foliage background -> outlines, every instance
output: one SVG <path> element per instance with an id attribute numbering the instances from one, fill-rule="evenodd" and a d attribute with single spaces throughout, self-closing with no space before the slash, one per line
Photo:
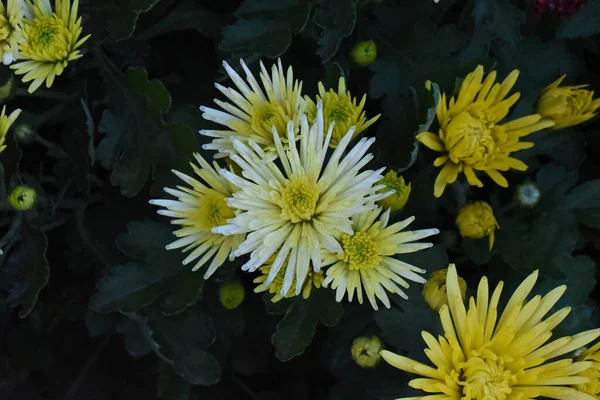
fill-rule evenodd
<path id="1" fill-rule="evenodd" d="M 471 290 L 484 273 L 494 282 L 504 280 L 508 291 L 533 270 L 540 269 L 539 294 L 565 282 L 570 287 L 558 306 L 572 305 L 572 314 L 558 329 L 557 336 L 600 326 L 596 280 L 600 241 L 599 120 L 560 131 L 545 131 L 532 135 L 535 147 L 519 154 L 530 167 L 526 173 L 510 174 L 511 188 L 502 190 L 491 183 L 477 190 L 456 185 L 440 199 L 433 198 L 433 155 L 415 145 L 414 134 L 432 119 L 432 100 L 422 87 L 427 78 L 439 84 L 443 91 L 453 92 L 457 79 L 481 64 L 503 76 L 515 68 L 522 70 L 517 86 L 522 95 L 512 117 L 532 113 L 540 90 L 565 72 L 570 83 L 600 87 L 600 0 L 588 0 L 581 10 L 568 18 L 551 13 L 538 16 L 531 1 L 493 0 L 318 0 L 258 0 L 232 1 L 176 0 L 81 0 L 84 32 L 92 34 L 83 58 L 67 70 L 53 86 L 30 95 L 6 67 L 1 70 L 4 104 L 25 109 L 8 139 L 8 147 L 1 155 L 0 200 L 19 182 L 35 186 L 41 198 L 37 208 L 17 215 L 2 201 L 0 275 L 0 399 L 124 399 L 135 395 L 148 399 L 390 399 L 408 394 L 408 376 L 384 364 L 372 370 L 359 369 L 350 356 L 350 345 L 355 336 L 379 334 L 387 348 L 423 359 L 420 330 L 438 331 L 436 315 L 424 304 L 418 285 L 412 285 L 409 302 L 394 298 L 392 309 L 373 312 L 368 305 L 336 304 L 329 291 L 319 290 L 308 300 L 290 300 L 272 305 L 252 293 L 251 276 L 241 274 L 236 262 L 221 268 L 211 282 L 181 266 L 181 253 L 162 250 L 171 239 L 171 228 L 146 202 L 174 181 L 170 168 L 187 170 L 192 151 L 199 151 L 204 139 L 196 132 L 211 125 L 201 119 L 198 106 L 212 104 L 215 80 L 229 86 L 220 63 L 224 59 L 235 65 L 241 56 L 256 71 L 257 60 L 280 57 L 304 83 L 304 93 L 315 94 L 318 80 L 333 88 L 342 75 L 354 95 L 368 94 L 367 115 L 383 114 L 380 120 L 367 134 L 377 136 L 375 165 L 401 170 L 413 188 L 408 205 L 396 218 L 416 215 L 416 227 L 441 229 L 434 248 L 403 258 L 431 272 L 455 261 Z M 493 252 L 487 252 L 487 240 L 461 240 L 453 223 L 458 207 L 477 198 L 493 204 L 500 227 Z M 239 308 L 228 312 L 217 302 L 217 284 L 236 278 L 245 281 L 246 299 Z M 362 40 L 375 40 L 379 57 L 369 68 L 359 68 L 349 57 L 352 46 Z M 534 181 L 541 188 L 542 199 L 533 209 L 520 208 L 513 195 L 516 183 Z M 25 123 L 38 133 L 32 141 L 14 137 Z"/>

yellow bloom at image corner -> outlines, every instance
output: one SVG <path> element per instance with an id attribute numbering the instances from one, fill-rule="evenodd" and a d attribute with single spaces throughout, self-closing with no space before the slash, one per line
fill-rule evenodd
<path id="1" fill-rule="evenodd" d="M 289 298 L 297 296 L 294 290 L 295 282 L 295 277 L 293 278 L 291 287 L 290 287 L 285 295 L 282 295 L 282 289 L 284 282 L 285 270 L 281 269 L 274 278 L 271 283 L 268 283 L 268 277 L 269 277 L 272 265 L 275 260 L 273 255 L 267 262 L 266 264 L 259 268 L 260 275 L 253 280 L 254 283 L 258 284 L 254 291 L 255 293 L 268 292 L 274 296 L 270 299 L 274 304 L 284 298 Z M 301 292 L 303 299 L 309 299 L 313 287 L 317 288 L 321 287 L 324 279 L 323 270 L 316 272 L 310 265 L 308 272 L 302 285 Z M 286 262 L 290 260 L 288 255 L 288 259 Z"/>
<path id="2" fill-rule="evenodd" d="M 229 101 L 213 100 L 222 110 L 204 106 L 200 107 L 203 118 L 227 128 L 223 130 L 201 130 L 200 134 L 213 138 L 211 143 L 203 145 L 203 149 L 217 151 L 215 158 L 227 157 L 235 151 L 233 144 L 234 139 L 247 143 L 252 141 L 268 152 L 270 156 L 274 154 L 275 146 L 273 138 L 273 128 L 279 133 L 281 141 L 285 144 L 287 140 L 286 134 L 288 121 L 293 121 L 297 130 L 299 126 L 299 118 L 304 112 L 305 102 L 302 96 L 302 82 L 294 79 L 293 70 L 291 66 L 284 70 L 280 59 L 272 65 L 270 74 L 261 61 L 259 77 L 263 88 L 241 58 L 240 64 L 246 76 L 246 81 L 226 62 L 222 62 L 225 70 L 236 88 L 229 88 L 215 82 L 215 86 Z"/>
<path id="3" fill-rule="evenodd" d="M 378 310 L 378 299 L 387 308 L 391 307 L 387 292 L 400 295 L 403 299 L 409 299 L 404 290 L 409 287 L 408 281 L 423 283 L 427 281 L 420 275 L 426 271 L 394 257 L 398 255 L 415 252 L 432 247 L 432 243 L 420 243 L 416 241 L 438 234 L 439 229 L 427 229 L 412 231 L 402 231 L 415 220 L 414 216 L 389 225 L 390 209 L 383 211 L 379 208 L 357 214 L 352 217 L 352 225 L 353 233 L 340 233 L 337 239 L 342 245 L 343 250 L 341 254 L 329 253 L 323 259 L 325 265 L 331 265 L 326 271 L 326 278 L 322 285 L 336 290 L 336 299 L 339 303 L 347 293 L 348 301 L 353 301 L 355 291 L 359 303 L 363 303 L 363 289 L 373 309 Z"/>
<path id="4" fill-rule="evenodd" d="M 430 277 L 424 285 L 422 290 L 422 294 L 426 302 L 433 311 L 438 312 L 443 305 L 447 305 L 446 281 L 448 269 L 440 269 L 442 270 L 437 270 L 431 273 Z M 458 279 L 461 296 L 464 297 L 466 293 L 467 287 L 466 281 L 461 277 L 459 275 Z"/>
<path id="5" fill-rule="evenodd" d="M 588 383 L 590 379 L 581 375 L 593 365 L 588 361 L 575 361 L 570 358 L 560 358 L 595 340 L 600 334 L 600 329 L 594 329 L 568 337 L 558 338 L 549 342 L 552 336 L 552 330 L 566 318 L 570 311 L 569 307 L 562 308 L 544 319 L 567 289 L 565 285 L 555 288 L 544 296 L 536 295 L 527 300 L 538 278 L 538 271 L 534 272 L 522 282 L 509 299 L 502 313 L 497 309 L 504 283 L 499 283 L 490 297 L 488 281 L 484 276 L 480 281 L 476 296 L 469 299 L 467 310 L 462 296 L 455 266 L 450 263 L 446 280 L 448 305 L 443 305 L 439 312 L 444 334 L 436 339 L 432 334 L 423 330 L 422 335 L 427 347 L 424 351 L 432 365 L 428 365 L 385 350 L 381 352 L 383 359 L 394 367 L 422 377 L 410 381 L 409 386 L 424 392 L 423 397 L 413 397 L 404 399 L 493 400 L 526 400 L 540 397 L 565 400 L 596 400 L 594 396 L 579 391 L 571 386 Z"/>
<path id="6" fill-rule="evenodd" d="M 455 222 L 459 230 L 461 236 L 473 239 L 480 239 L 486 236 L 489 238 L 489 249 L 491 250 L 493 246 L 495 237 L 495 231 L 499 226 L 495 217 L 491 206 L 487 202 L 479 201 L 464 205 L 459 211 Z"/>
<path id="7" fill-rule="evenodd" d="M 574 387 L 580 391 L 588 394 L 598 399 L 600 398 L 600 341 L 590 348 L 585 350 L 574 359 L 577 361 L 588 361 L 592 363 L 591 367 L 581 372 L 580 375 L 589 379 L 589 381 L 585 383 L 575 384 Z"/>
<path id="8" fill-rule="evenodd" d="M 19 62 L 10 66 L 17 75 L 23 75 L 22 82 L 32 82 L 27 90 L 32 93 L 44 83 L 50 89 L 56 77 L 61 75 L 70 62 L 82 57 L 79 48 L 89 39 L 90 35 L 80 38 L 82 33 L 82 18 L 77 16 L 79 0 L 74 0 L 72 4 L 69 0 L 55 0 L 55 7 L 53 11 L 49 0 L 28 0 L 24 8 L 25 18 L 22 24 L 22 30 L 18 38 L 19 52 Z"/>
<path id="9" fill-rule="evenodd" d="M 6 113 L 6 106 L 3 106 L 2 110 L 0 114 L 0 153 L 7 147 L 5 144 L 7 132 L 18 117 L 22 111 L 21 109 L 17 109 L 12 112 L 7 116 Z"/>
<path id="10" fill-rule="evenodd" d="M 357 105 L 357 98 L 352 96 L 346 87 L 346 82 L 344 78 L 340 77 L 338 83 L 338 89 L 336 93 L 332 88 L 328 92 L 320 81 L 318 85 L 318 94 L 315 101 L 310 96 L 305 96 L 306 106 L 306 112 L 311 123 L 314 121 L 317 113 L 316 103 L 322 100 L 325 130 L 334 122 L 333 133 L 330 143 L 330 147 L 335 148 L 339 142 L 353 125 L 355 128 L 353 139 L 358 136 L 379 119 L 380 114 L 368 120 L 364 108 L 366 101 L 366 93 Z"/>
<path id="11" fill-rule="evenodd" d="M 6 0 L 6 6 L 4 1 L 0 2 L 0 59 L 4 65 L 10 65 L 13 61 L 17 60 L 19 54 L 17 38 L 21 35 L 21 25 L 24 15 L 24 0 Z"/>
<path id="12" fill-rule="evenodd" d="M 170 223 L 182 227 L 172 233 L 179 239 L 166 246 L 167 250 L 183 248 L 182 252 L 192 252 L 181 262 L 185 265 L 195 261 L 192 271 L 196 271 L 212 259 L 203 278 L 208 279 L 228 258 L 233 259 L 233 252 L 245 238 L 244 234 L 226 236 L 212 232 L 213 228 L 226 224 L 227 220 L 235 216 L 235 210 L 228 205 L 225 199 L 238 189 L 224 178 L 220 172 L 219 165 L 215 162 L 212 167 L 200 154 L 194 153 L 195 160 L 199 164 L 190 163 L 195 174 L 200 180 L 177 171 L 172 172 L 188 185 L 175 188 L 164 188 L 165 192 L 178 198 L 177 200 L 167 199 L 152 199 L 148 203 L 165 208 L 158 210 L 158 214 L 174 218 Z"/>
<path id="13" fill-rule="evenodd" d="M 600 98 L 593 99 L 594 92 L 583 88 L 590 86 L 586 84 L 574 86 L 559 86 L 567 75 L 563 75 L 558 79 L 543 90 L 537 104 L 537 113 L 555 122 L 555 125 L 551 128 L 556 130 L 580 124 L 596 116 L 596 112 L 600 107 Z"/>
<path id="14" fill-rule="evenodd" d="M 507 116 L 511 108 L 519 98 L 520 94 L 516 93 L 507 98 L 518 77 L 518 70 L 513 71 L 502 83 L 495 83 L 497 73 L 493 70 L 484 78 L 483 66 L 478 66 L 472 73 L 468 74 L 461 84 L 458 95 L 447 102 L 445 92 L 441 97 L 436 110 L 436 114 L 439 125 L 439 132 L 422 132 L 417 135 L 418 140 L 432 150 L 442 153 L 434 162 L 434 166 L 442 168 L 437 177 L 434 186 L 434 197 L 441 197 L 447 185 L 455 182 L 460 173 L 464 173 L 469 185 L 482 187 L 483 183 L 477 176 L 477 171 L 485 172 L 496 184 L 507 188 L 508 182 L 500 172 L 512 169 L 522 171 L 528 168 L 521 160 L 511 157 L 511 153 L 532 147 L 534 143 L 520 142 L 521 138 L 539 130 L 551 127 L 555 123 L 537 114 L 530 115 L 501 124 L 500 122 Z"/>

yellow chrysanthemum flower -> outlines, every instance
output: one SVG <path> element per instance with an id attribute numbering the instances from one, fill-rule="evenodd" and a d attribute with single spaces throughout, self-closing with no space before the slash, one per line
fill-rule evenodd
<path id="1" fill-rule="evenodd" d="M 384 348 L 383 344 L 377 335 L 373 335 L 368 337 L 364 336 L 358 337 L 353 340 L 351 347 L 351 355 L 356 364 L 363 368 L 374 368 L 380 363 L 381 359 L 380 353 Z"/>
<path id="2" fill-rule="evenodd" d="M 292 282 L 292 285 L 285 295 L 281 294 L 284 280 L 285 270 L 281 269 L 270 284 L 268 282 L 268 278 L 275 258 L 273 255 L 265 265 L 259 268 L 261 275 L 254 279 L 253 282 L 259 284 L 254 290 L 255 293 L 259 293 L 267 291 L 274 296 L 270 299 L 274 304 L 284 298 L 289 298 L 297 296 L 293 288 L 295 284 L 295 276 Z M 320 288 L 324 279 L 322 270 L 317 272 L 315 272 L 310 266 L 302 287 L 301 292 L 304 299 L 308 299 L 311 293 L 312 287 Z M 285 261 L 286 263 L 289 259 Z"/>
<path id="3" fill-rule="evenodd" d="M 19 116 L 22 110 L 18 109 L 14 110 L 10 115 L 6 116 L 6 106 L 3 106 L 2 111 L 0 114 L 0 154 L 7 146 L 5 145 L 6 137 L 7 133 L 11 126 Z"/>
<path id="4" fill-rule="evenodd" d="M 323 105 L 324 122 L 326 129 L 332 123 L 334 123 L 333 134 L 330 143 L 330 147 L 335 148 L 351 127 L 355 126 L 354 137 L 357 136 L 379 119 L 379 115 L 367 120 L 365 111 L 363 109 L 366 102 L 366 96 L 365 94 L 357 106 L 357 101 L 346 88 L 345 78 L 340 77 L 338 84 L 338 89 L 337 93 L 331 88 L 328 92 L 320 81 L 318 87 L 319 94 L 316 96 L 317 102 L 322 101 Z M 309 97 L 305 95 L 306 105 L 306 111 L 310 122 L 314 121 L 317 111 L 316 103 Z"/>
<path id="5" fill-rule="evenodd" d="M 425 300 L 432 310 L 438 312 L 442 306 L 448 304 L 447 299 L 446 287 L 447 269 L 442 269 L 433 272 L 423 287 L 422 293 Z M 467 289 L 467 285 L 464 279 L 459 276 L 458 279 L 461 296 L 464 297 Z"/>
<path id="6" fill-rule="evenodd" d="M 483 171 L 500 186 L 507 187 L 508 183 L 499 171 L 506 171 L 513 169 L 523 171 L 528 168 L 523 162 L 509 155 L 514 152 L 532 147 L 533 143 L 518 141 L 523 137 L 540 130 L 555 125 L 551 120 L 544 120 L 541 115 L 536 114 L 523 117 L 503 124 L 499 124 L 507 115 L 520 96 L 518 92 L 506 98 L 518 78 L 518 70 L 513 71 L 501 84 L 495 82 L 497 73 L 493 70 L 483 81 L 483 66 L 479 66 L 462 81 L 456 100 L 453 96 L 447 105 L 445 93 L 442 95 L 436 111 L 439 124 L 439 133 L 421 132 L 416 138 L 427 147 L 443 154 L 434 161 L 434 167 L 443 166 L 435 182 L 434 195 L 439 198 L 444 192 L 446 185 L 453 183 L 463 171 L 470 185 L 481 187 L 484 185 L 476 175 L 475 171 Z"/>
<path id="7" fill-rule="evenodd" d="M 82 19 L 77 15 L 79 0 L 75 0 L 71 6 L 70 0 L 55 0 L 55 8 L 53 12 L 49 0 L 27 0 L 24 10 L 25 14 L 21 34 L 18 38 L 19 50 L 19 60 L 24 60 L 10 66 L 19 75 L 26 74 L 21 81 L 26 82 L 33 81 L 28 88 L 29 93 L 34 93 L 45 81 L 48 88 L 53 84 L 55 78 L 63 73 L 68 63 L 82 57 L 79 49 L 91 35 L 80 38 L 82 31 L 81 23 Z"/>
<path id="8" fill-rule="evenodd" d="M 377 202 L 385 209 L 389 208 L 393 212 L 400 210 L 405 206 L 409 198 L 411 191 L 411 184 L 406 184 L 403 177 L 397 175 L 396 171 L 390 170 L 385 175 L 383 179 L 378 183 L 386 186 L 384 190 L 383 188 L 382 191 L 394 190 L 393 194 Z"/>
<path id="9" fill-rule="evenodd" d="M 580 391 L 588 394 L 592 396 L 596 399 L 600 399 L 600 342 L 599 342 L 579 355 L 574 359 L 577 361 L 588 361 L 592 363 L 591 367 L 581 372 L 580 375 L 589 379 L 589 381 L 585 383 L 575 384 L 574 387 Z"/>
<path id="10" fill-rule="evenodd" d="M 150 200 L 150 204 L 165 207 L 157 213 L 175 219 L 170 223 L 183 226 L 180 230 L 174 231 L 174 235 L 181 238 L 165 247 L 169 250 L 184 247 L 183 252 L 194 250 L 181 262 L 185 265 L 200 258 L 191 270 L 196 271 L 212 259 L 203 278 L 208 279 L 228 258 L 233 260 L 233 252 L 245 238 L 245 234 L 239 234 L 228 236 L 212 232 L 213 228 L 226 224 L 227 220 L 235 216 L 235 210 L 224 200 L 238 189 L 220 174 L 218 164 L 214 162 L 214 168 L 203 159 L 201 155 L 195 153 L 194 156 L 199 166 L 191 163 L 194 172 L 202 181 L 198 180 L 178 171 L 172 171 L 190 187 L 177 186 L 177 189 L 165 188 L 165 192 L 178 198 L 175 200 Z"/>
<path id="11" fill-rule="evenodd" d="M 464 206 L 460 209 L 456 219 L 456 224 L 462 237 L 466 237 L 474 239 L 479 239 L 488 236 L 489 238 L 489 245 L 490 251 L 493 246 L 495 235 L 495 229 L 500 227 L 499 226 L 494 216 L 492 207 L 486 202 L 481 201 L 471 203 Z"/>
<path id="12" fill-rule="evenodd" d="M 300 141 L 296 143 L 296 128 L 291 120 L 288 125 L 287 134 L 289 149 L 285 149 L 274 128 L 273 138 L 278 158 L 278 164 L 265 159 L 266 153 L 254 142 L 244 143 L 234 138 L 233 142 L 236 152 L 231 157 L 243 170 L 243 176 L 238 176 L 228 171 L 223 171 L 224 176 L 241 189 L 228 199 L 228 205 L 242 211 L 226 225 L 212 230 L 226 235 L 248 233 L 248 237 L 233 254 L 237 256 L 250 253 L 250 259 L 241 269 L 252 272 L 265 264 L 270 257 L 276 255 L 265 284 L 271 285 L 280 271 L 285 270 L 281 293 L 284 297 L 296 281 L 295 293 L 300 294 L 310 267 L 318 273 L 322 265 L 321 248 L 333 253 L 343 253 L 342 248 L 335 238 L 339 232 L 353 234 L 350 218 L 354 214 L 374 208 L 374 202 L 385 197 L 388 193 L 376 194 L 382 187 L 375 184 L 382 178 L 381 171 L 361 170 L 374 156 L 366 154 L 374 139 L 363 138 L 343 156 L 353 135 L 354 129 L 350 129 L 333 153 L 328 155 L 328 147 L 332 134 L 332 126 L 325 136 L 322 106 L 319 101 L 316 121 L 310 128 L 305 114 L 300 121 Z"/>
<path id="13" fill-rule="evenodd" d="M 596 110 L 600 108 L 600 98 L 593 99 L 594 92 L 589 90 L 582 89 L 590 85 L 566 86 L 559 86 L 566 76 L 564 75 L 543 90 L 537 105 L 537 113 L 555 122 L 553 129 L 560 129 L 580 124 L 596 116 Z"/>
<path id="14" fill-rule="evenodd" d="M 7 0 L 6 5 L 2 2 L 0 2 L 0 57 L 4 65 L 9 65 L 18 58 L 18 44 L 17 39 L 21 33 L 21 22 L 24 16 L 23 7 L 24 9 L 24 0 Z"/>
<path id="15" fill-rule="evenodd" d="M 416 218 L 412 217 L 388 226 L 390 213 L 389 209 L 382 213 L 380 208 L 353 215 L 352 220 L 352 228 L 355 233 L 341 233 L 339 239 L 342 244 L 343 252 L 339 254 L 330 254 L 324 257 L 325 264 L 334 264 L 326 270 L 326 278 L 323 284 L 326 288 L 331 282 L 331 287 L 336 290 L 336 301 L 341 301 L 347 292 L 348 300 L 352 302 L 355 290 L 359 303 L 363 303 L 363 287 L 369 301 L 374 309 L 378 309 L 376 297 L 387 307 L 390 308 L 390 302 L 385 290 L 407 299 L 408 297 L 402 288 L 408 288 L 409 284 L 405 279 L 423 284 L 426 280 L 418 274 L 426 271 L 392 257 L 398 254 L 411 253 L 431 247 L 433 243 L 415 243 L 415 241 L 440 233 L 438 229 L 429 229 L 400 232 L 405 228 Z"/>
<path id="16" fill-rule="evenodd" d="M 557 358 L 583 346 L 600 336 L 600 329 L 591 330 L 569 337 L 563 337 L 547 343 L 552 335 L 552 330 L 571 312 L 568 306 L 543 319 L 566 290 L 566 286 L 557 287 L 544 296 L 537 295 L 526 301 L 537 279 L 537 271 L 524 280 L 511 297 L 499 318 L 498 305 L 503 285 L 501 281 L 490 298 L 487 278 L 481 278 L 476 298 L 470 297 L 468 311 L 465 307 L 459 286 L 456 268 L 451 263 L 446 280 L 448 305 L 443 305 L 439 312 L 444 334 L 437 339 L 427 331 L 421 334 L 428 347 L 424 352 L 434 366 L 427 365 L 388 351 L 382 351 L 382 357 L 390 364 L 397 368 L 423 377 L 409 381 L 411 387 L 425 391 L 427 395 L 404 399 L 491 400 L 526 400 L 541 397 L 566 400 L 595 400 L 592 396 L 580 392 L 569 386 L 587 383 L 590 379 L 577 375 L 591 366 L 591 362 Z"/>
<path id="17" fill-rule="evenodd" d="M 305 102 L 301 95 L 302 87 L 302 81 L 294 80 L 292 67 L 288 67 L 286 74 L 279 58 L 276 65 L 272 64 L 271 76 L 261 61 L 260 66 L 260 78 L 264 91 L 244 62 L 240 60 L 241 65 L 246 75 L 247 84 L 228 63 L 223 62 L 224 68 L 238 90 L 227 88 L 215 82 L 215 86 L 230 102 L 214 99 L 215 103 L 225 111 L 203 106 L 200 107 L 204 118 L 229 128 L 229 130 L 201 130 L 200 134 L 214 138 L 211 144 L 205 144 L 202 148 L 217 151 L 216 158 L 228 156 L 234 149 L 232 140 L 236 139 L 246 143 L 251 140 L 263 148 L 270 150 L 274 149 L 273 135 L 272 131 L 273 127 L 279 132 L 281 142 L 287 142 L 286 132 L 288 121 L 294 121 L 294 126 L 298 127 L 298 121 L 304 110 Z"/>

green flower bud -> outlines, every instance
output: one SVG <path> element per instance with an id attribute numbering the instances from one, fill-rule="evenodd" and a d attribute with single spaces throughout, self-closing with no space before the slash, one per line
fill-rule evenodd
<path id="1" fill-rule="evenodd" d="M 362 41 L 356 44 L 351 51 L 351 55 L 353 59 L 359 66 L 364 67 L 369 65 L 374 62 L 377 56 L 377 51 L 376 44 L 371 40 L 367 41 Z"/>
<path id="2" fill-rule="evenodd" d="M 36 191 L 32 187 L 25 185 L 19 185 L 14 188 L 8 197 L 8 202 L 15 210 L 20 211 L 26 211 L 32 209 L 35 205 L 37 201 L 37 195 Z"/>
<path id="3" fill-rule="evenodd" d="M 228 310 L 232 310 L 236 308 L 243 302 L 245 295 L 245 289 L 242 283 L 236 280 L 237 281 L 232 281 L 226 282 L 220 285 L 218 293 L 220 303 Z"/>
<path id="4" fill-rule="evenodd" d="M 15 135 L 17 139 L 20 144 L 30 144 L 34 143 L 37 136 L 37 132 L 30 125 L 26 123 L 22 123 L 15 126 Z"/>
<path id="5" fill-rule="evenodd" d="M 353 342 L 351 346 L 351 352 L 353 360 L 362 368 L 372 368 L 378 365 L 381 360 L 380 352 L 384 349 L 381 341 L 377 336 L 373 335 L 368 337 L 357 337 Z"/>

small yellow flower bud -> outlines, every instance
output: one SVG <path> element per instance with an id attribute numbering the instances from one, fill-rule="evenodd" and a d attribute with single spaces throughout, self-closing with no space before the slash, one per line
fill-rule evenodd
<path id="1" fill-rule="evenodd" d="M 235 309 L 243 302 L 245 295 L 245 289 L 243 285 L 240 281 L 235 280 L 226 282 L 220 285 L 218 293 L 220 302 L 226 309 L 231 310 Z"/>
<path id="2" fill-rule="evenodd" d="M 359 66 L 364 67 L 369 65 L 374 62 L 377 56 L 377 49 L 376 44 L 371 40 L 358 42 L 351 51 L 351 55 L 353 59 Z"/>
<path id="3" fill-rule="evenodd" d="M 475 239 L 479 239 L 485 236 L 489 236 L 489 245 L 490 251 L 493 245 L 495 228 L 499 228 L 491 207 L 487 202 L 480 201 L 469 204 L 461 208 L 456 219 L 456 224 L 462 237 L 466 237 Z"/>
<path id="4" fill-rule="evenodd" d="M 555 124 L 552 129 L 560 129 L 582 123 L 594 117 L 597 109 L 600 108 L 600 99 L 593 99 L 594 91 L 583 89 L 589 85 L 567 86 L 559 86 L 566 76 L 564 75 L 544 89 L 538 101 L 537 108 L 537 113 L 543 117 L 552 120 Z"/>
<path id="5" fill-rule="evenodd" d="M 409 198 L 411 190 L 411 184 L 406 185 L 406 184 L 402 176 L 399 177 L 395 171 L 391 170 L 386 173 L 384 177 L 378 184 L 386 185 L 387 189 L 383 189 L 379 192 L 384 192 L 390 190 L 395 190 L 395 193 L 377 202 L 385 208 L 390 208 L 392 212 L 398 211 L 404 207 Z"/>
<path id="6" fill-rule="evenodd" d="M 20 211 L 25 211 L 29 210 L 35 206 L 37 199 L 37 195 L 36 191 L 32 187 L 25 185 L 19 185 L 14 188 L 8 197 L 8 202 L 15 210 Z"/>
<path id="7" fill-rule="evenodd" d="M 381 341 L 377 336 L 373 335 L 368 337 L 359 337 L 355 338 L 351 346 L 351 352 L 353 360 L 362 368 L 372 368 L 378 365 L 381 360 L 380 352 L 384 349 Z"/>
<path id="8" fill-rule="evenodd" d="M 30 144 L 34 143 L 37 136 L 37 132 L 27 123 L 23 123 L 15 126 L 14 130 L 16 138 L 20 144 Z"/>
<path id="9" fill-rule="evenodd" d="M 535 206 L 538 202 L 541 196 L 540 190 L 536 184 L 530 182 L 528 183 L 524 183 L 518 186 L 516 190 L 516 197 L 520 204 L 524 207 L 531 207 Z"/>
<path id="10" fill-rule="evenodd" d="M 447 269 L 442 269 L 433 272 L 423 287 L 422 293 L 425 300 L 432 310 L 438 312 L 443 305 L 448 304 L 446 289 L 446 285 Z M 467 286 L 465 281 L 462 277 L 458 277 L 459 286 L 462 298 L 464 299 L 465 297 Z"/>

